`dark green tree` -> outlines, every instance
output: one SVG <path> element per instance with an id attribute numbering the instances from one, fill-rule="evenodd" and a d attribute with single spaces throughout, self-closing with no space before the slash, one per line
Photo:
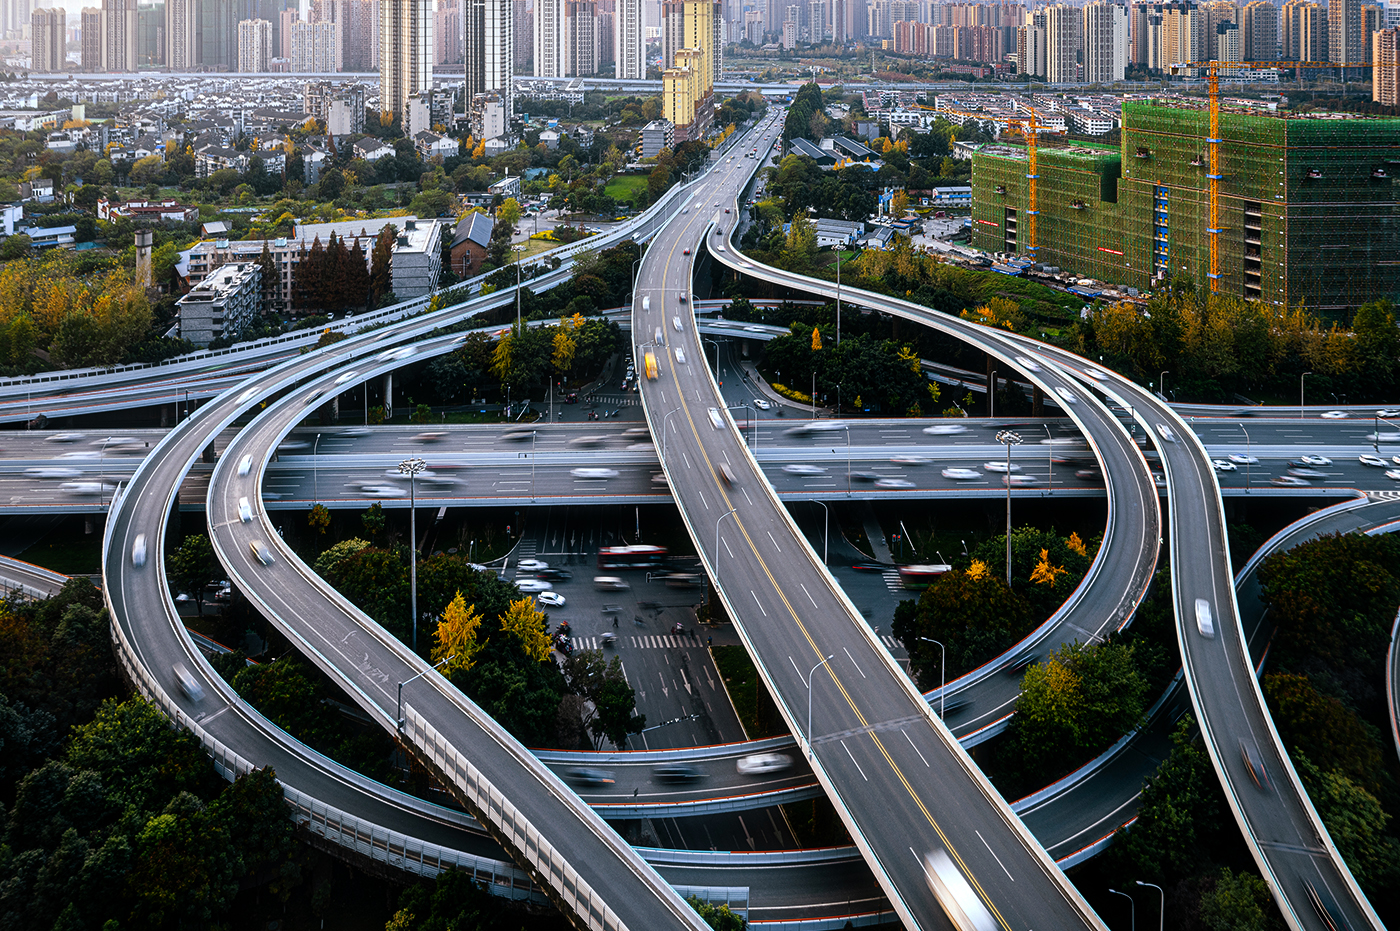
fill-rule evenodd
<path id="1" fill-rule="evenodd" d="M 167 575 L 178 590 L 187 592 L 195 601 L 201 617 L 207 583 L 216 579 L 221 570 L 207 536 L 203 534 L 192 534 L 184 539 L 179 548 L 167 555 Z"/>

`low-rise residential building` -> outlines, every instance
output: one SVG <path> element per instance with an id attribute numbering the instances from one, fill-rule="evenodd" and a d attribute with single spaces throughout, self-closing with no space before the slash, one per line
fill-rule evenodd
<path id="1" fill-rule="evenodd" d="M 815 221 L 816 243 L 819 249 L 837 245 L 846 246 L 852 244 L 864 233 L 865 227 L 863 223 L 855 221 L 845 221 L 834 219 L 820 218 Z"/>
<path id="2" fill-rule="evenodd" d="M 0 208 L 0 235 L 9 236 L 15 233 L 24 216 L 23 204 L 2 204 Z"/>
<path id="3" fill-rule="evenodd" d="M 196 176 L 201 179 L 208 177 L 218 170 L 231 169 L 242 173 L 247 171 L 250 160 L 248 154 L 237 150 L 213 146 L 207 146 L 196 150 L 195 155 Z"/>
<path id="4" fill-rule="evenodd" d="M 36 178 L 31 181 L 20 182 L 18 189 L 21 201 L 29 201 L 39 203 L 51 203 L 54 199 L 54 184 L 52 180 L 47 178 Z"/>
<path id="5" fill-rule="evenodd" d="M 393 146 L 377 138 L 369 137 L 355 142 L 352 149 L 352 157 L 369 162 L 374 162 L 381 158 L 396 156 L 396 151 Z"/>
<path id="6" fill-rule="evenodd" d="M 235 337 L 249 326 L 261 312 L 261 270 L 257 262 L 244 262 L 225 265 L 215 271 L 177 301 L 177 334 L 202 348 L 221 336 Z"/>
<path id="7" fill-rule="evenodd" d="M 330 158 L 329 152 L 316 146 L 308 144 L 302 147 L 302 153 L 304 180 L 307 185 L 319 182 L 321 172 L 327 165 Z"/>
<path id="8" fill-rule="evenodd" d="M 449 260 L 452 271 L 459 278 L 466 278 L 478 272 L 487 255 L 488 248 L 494 224 L 488 215 L 474 211 L 461 218 L 456 227 L 449 249 Z"/>
<path id="9" fill-rule="evenodd" d="M 199 207 L 183 205 L 173 199 L 161 201 L 138 200 L 130 201 L 124 204 L 113 204 L 106 198 L 100 198 L 97 203 L 96 212 L 98 218 L 106 221 L 113 222 L 120 218 L 129 218 L 136 222 L 163 223 L 192 222 L 199 219 Z"/>
<path id="10" fill-rule="evenodd" d="M 415 150 L 423 160 L 428 160 L 434 157 L 447 158 L 459 154 L 461 144 L 458 140 L 429 131 L 424 131 L 416 134 L 413 138 Z"/>
<path id="11" fill-rule="evenodd" d="M 29 236 L 32 242 L 33 247 L 38 249 L 55 248 L 74 248 L 77 226 L 60 226 L 58 227 L 31 227 L 17 228 L 16 232 Z"/>
<path id="12" fill-rule="evenodd" d="M 519 198 L 521 194 L 521 178 L 508 176 L 489 185 L 488 192 L 494 196 L 498 195 L 504 198 Z"/>

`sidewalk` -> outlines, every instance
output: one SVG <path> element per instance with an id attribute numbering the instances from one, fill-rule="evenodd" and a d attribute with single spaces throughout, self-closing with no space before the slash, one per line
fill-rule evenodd
<path id="1" fill-rule="evenodd" d="M 747 377 L 745 383 L 752 393 L 765 399 L 779 407 L 783 407 L 799 416 L 811 417 L 812 409 L 810 405 L 800 405 L 776 392 L 759 373 L 757 367 L 751 360 L 739 359 L 738 366 Z M 830 418 L 834 416 L 831 409 L 818 406 L 817 416 Z"/>
<path id="2" fill-rule="evenodd" d="M 861 516 L 865 532 L 871 548 L 874 559 L 882 564 L 893 565 L 894 559 L 885 534 L 874 512 L 873 505 L 867 500 L 863 505 Z"/>

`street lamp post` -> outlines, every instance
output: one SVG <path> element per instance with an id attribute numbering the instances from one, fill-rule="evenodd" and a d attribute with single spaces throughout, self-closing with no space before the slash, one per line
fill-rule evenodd
<path id="1" fill-rule="evenodd" d="M 925 637 L 920 637 L 921 640 L 936 644 L 940 647 L 940 708 L 939 715 L 940 719 L 944 719 L 945 697 L 943 690 L 946 685 L 946 649 L 942 643 L 931 638 Z"/>
<path id="2" fill-rule="evenodd" d="M 1050 442 L 1047 443 L 1047 465 L 1048 471 L 1047 484 L 1049 489 L 1049 493 L 1053 495 L 1053 468 L 1054 450 L 1055 448 L 1048 424 L 1043 424 L 1047 434 L 1047 438 Z"/>
<path id="3" fill-rule="evenodd" d="M 314 504 L 319 503 L 318 476 L 318 463 L 317 452 L 320 438 L 322 434 L 318 432 L 313 443 L 313 492 Z"/>
<path id="4" fill-rule="evenodd" d="M 1246 486 L 1247 494 L 1251 486 L 1251 462 L 1252 458 L 1250 438 L 1246 428 L 1240 423 L 1240 427 L 1245 436 L 1247 445 L 1246 460 Z"/>
<path id="5" fill-rule="evenodd" d="M 416 654 L 417 610 L 416 569 L 416 512 L 415 477 L 426 469 L 426 461 L 419 457 L 414 457 L 403 461 L 398 466 L 398 472 L 410 477 L 410 572 L 411 647 Z"/>
<path id="6" fill-rule="evenodd" d="M 1109 888 L 1109 892 L 1129 898 L 1131 907 L 1131 925 L 1132 931 L 1135 931 L 1135 901 L 1131 896 L 1126 893 L 1121 892 L 1115 889 Z"/>
<path id="7" fill-rule="evenodd" d="M 829 654 L 811 668 L 806 679 L 806 684 L 809 695 L 806 738 L 809 760 L 812 760 L 812 713 L 813 677 L 816 670 L 830 661 L 834 654 Z"/>
<path id="8" fill-rule="evenodd" d="M 987 384 L 988 410 L 988 415 L 989 419 L 994 417 L 994 400 L 996 381 L 998 370 L 993 369 Z"/>
<path id="9" fill-rule="evenodd" d="M 404 685 L 408 684 L 436 669 L 455 658 L 455 653 L 434 664 L 427 670 L 399 683 L 398 684 L 398 696 L 396 714 L 396 726 L 401 729 L 404 723 L 402 715 L 402 693 Z"/>
<path id="10" fill-rule="evenodd" d="M 1164 917 L 1165 897 L 1162 888 L 1158 885 L 1141 881 L 1136 881 L 1137 885 L 1156 889 L 1159 893 L 1161 900 L 1159 920 L 1159 931 L 1164 931 Z"/>
<path id="11" fill-rule="evenodd" d="M 1021 437 L 1013 431 L 1000 431 L 996 434 L 995 439 L 1006 446 L 1006 470 L 1004 478 L 1007 487 L 1006 506 L 1006 531 L 1007 551 L 1006 558 L 1007 580 L 1008 588 L 1012 583 L 1011 550 L 1011 450 L 1012 445 L 1019 445 L 1022 441 Z"/>
<path id="12" fill-rule="evenodd" d="M 1309 371 L 1301 374 L 1300 377 L 1300 420 L 1304 418 L 1305 379 L 1309 375 L 1314 373 Z"/>
<path id="13" fill-rule="evenodd" d="M 1164 370 L 1160 373 L 1159 380 L 1159 392 L 1165 402 L 1167 398 L 1165 391 L 1165 377 L 1169 372 Z"/>
<path id="14" fill-rule="evenodd" d="M 752 418 L 750 420 L 753 446 L 756 448 L 756 408 L 752 408 L 747 402 L 742 402 L 738 404 L 727 405 L 725 410 L 744 409 L 752 414 Z"/>
<path id="15" fill-rule="evenodd" d="M 722 515 L 716 520 L 715 543 L 714 551 L 716 561 L 718 560 L 719 538 L 719 527 L 723 519 L 730 516 L 736 512 L 738 508 L 731 508 L 729 511 Z"/>
<path id="16" fill-rule="evenodd" d="M 822 506 L 824 511 L 823 556 L 823 564 L 826 565 L 828 561 L 829 521 L 829 510 L 824 502 L 814 500 L 812 503 Z"/>
<path id="17" fill-rule="evenodd" d="M 836 344 L 838 348 L 840 343 L 841 311 L 841 281 L 840 277 L 841 257 L 843 249 L 842 244 L 833 245 L 833 250 L 836 254 L 837 275 L 836 284 Z"/>

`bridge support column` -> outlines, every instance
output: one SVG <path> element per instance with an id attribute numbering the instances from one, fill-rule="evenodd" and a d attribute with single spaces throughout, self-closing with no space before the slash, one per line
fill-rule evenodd
<path id="1" fill-rule="evenodd" d="M 384 415 L 386 420 L 392 417 L 392 401 L 393 379 L 393 371 L 385 373 L 383 377 L 383 401 Z"/>
<path id="2" fill-rule="evenodd" d="M 1043 391 L 1039 385 L 1033 385 L 1033 400 L 1032 398 L 1033 407 L 1032 416 L 1037 417 L 1043 416 L 1043 407 L 1044 395 Z"/>
<path id="3" fill-rule="evenodd" d="M 336 395 L 330 402 L 330 411 L 332 422 L 338 422 L 340 415 L 340 395 Z"/>

